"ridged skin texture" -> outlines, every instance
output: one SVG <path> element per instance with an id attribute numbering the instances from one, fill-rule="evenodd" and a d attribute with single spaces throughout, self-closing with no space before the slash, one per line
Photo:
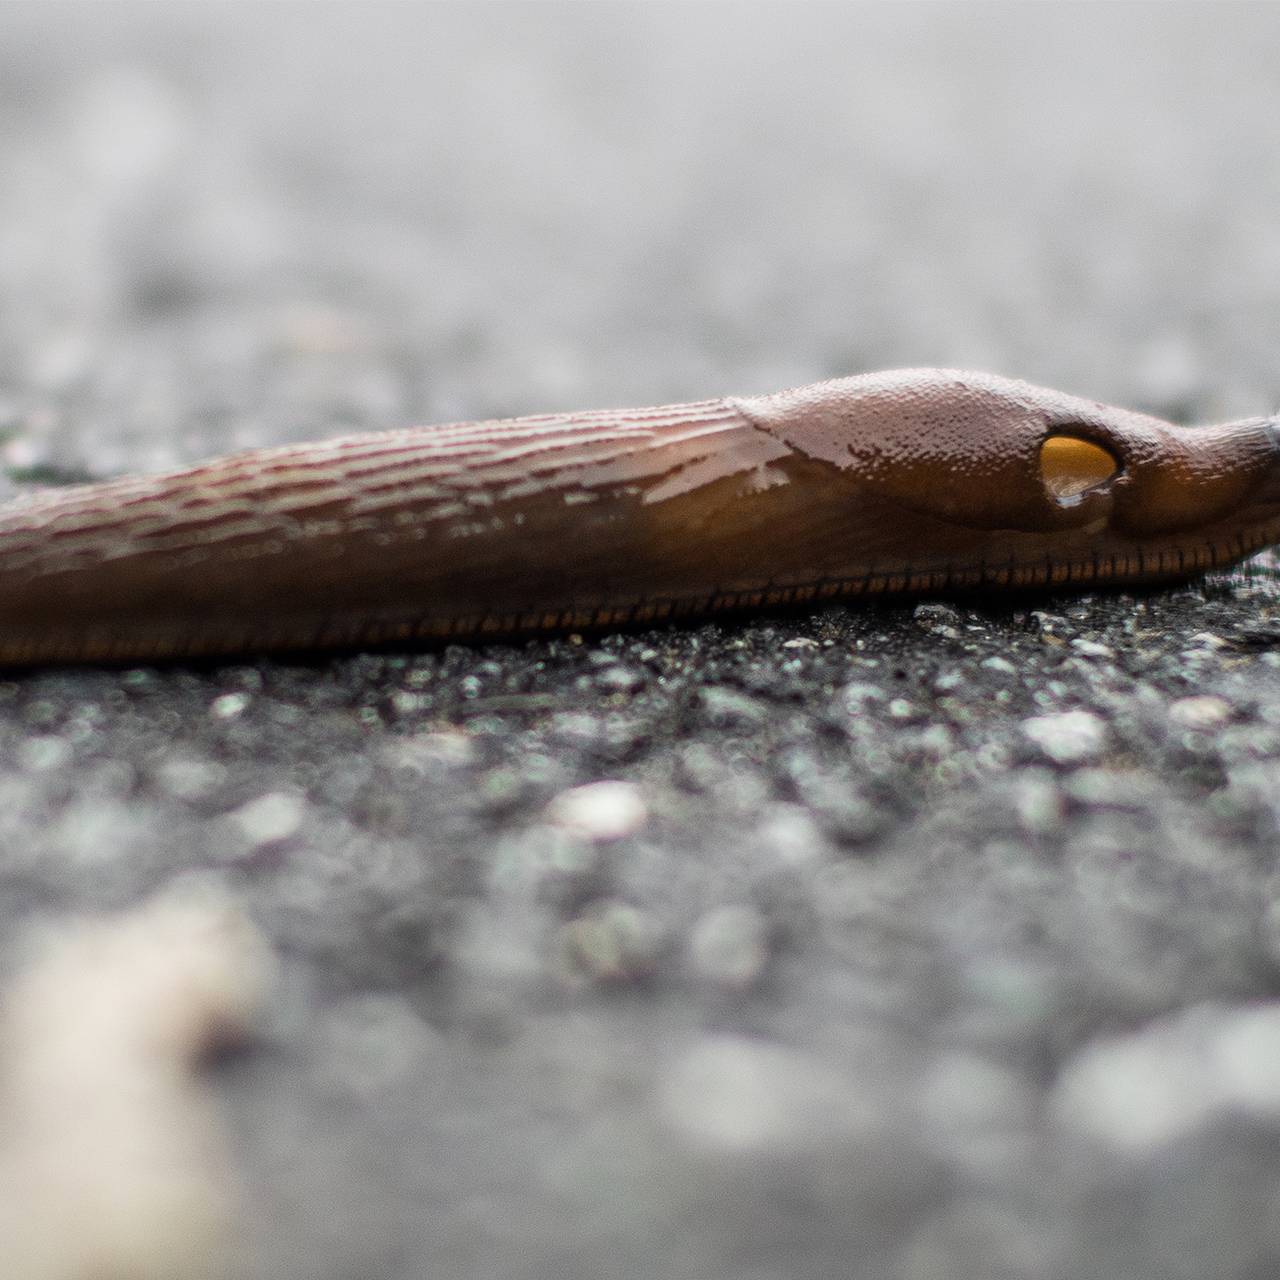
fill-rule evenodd
<path id="1" fill-rule="evenodd" d="M 0 664 L 127 661 L 273 650 L 317 649 L 607 626 L 872 593 L 1139 581 L 1178 577 L 1235 561 L 1280 538 L 1280 459 L 1274 419 L 1188 429 L 1008 379 L 945 370 L 904 370 L 833 381 L 762 397 L 430 427 L 243 453 L 174 473 L 50 491 L 0 508 Z M 1116 460 L 1116 474 L 1065 500 L 1053 497 L 1042 474 L 1040 449 L 1057 434 L 1097 444 Z"/>

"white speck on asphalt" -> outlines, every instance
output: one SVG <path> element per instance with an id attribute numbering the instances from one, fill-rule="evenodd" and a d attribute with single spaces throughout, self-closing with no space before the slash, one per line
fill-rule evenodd
<path id="1" fill-rule="evenodd" d="M 1218 1114 L 1232 1113 L 1272 1124 L 1280 1115 L 1280 1002 L 1237 1009 L 1203 1005 L 1133 1033 L 1088 1046 L 1063 1073 L 1053 1101 L 1059 1121 L 1122 1153 L 1142 1157 L 1200 1128 Z"/>
<path id="2" fill-rule="evenodd" d="M 979 664 L 982 668 L 1003 674 L 1012 675 L 1017 673 L 1017 667 L 1006 658 L 996 655 L 985 659 Z M 940 680 L 935 688 L 940 686 Z"/>
<path id="3" fill-rule="evenodd" d="M 24 769 L 31 772 L 46 772 L 64 767 L 70 761 L 72 754 L 72 747 L 65 739 L 52 735 L 41 735 L 20 744 L 17 754 L 19 762 Z"/>
<path id="4" fill-rule="evenodd" d="M 739 1036 L 707 1035 L 666 1067 L 659 1080 L 659 1103 L 662 1114 L 679 1134 L 696 1146 L 725 1153 L 752 1153 L 796 1145 L 822 1144 L 834 1121 L 844 1128 L 866 1112 L 851 1081 L 807 1055 L 788 1047 Z"/>
<path id="5" fill-rule="evenodd" d="M 1107 659 L 1114 658 L 1115 652 L 1112 648 L 1104 644 L 1084 638 L 1075 638 L 1070 642 L 1073 649 L 1082 656 L 1089 658 Z"/>
<path id="6" fill-rule="evenodd" d="M 1106 739 L 1106 724 L 1099 717 L 1087 711 L 1076 710 L 1067 712 L 1031 718 L 1022 723 L 1022 731 L 1050 760 L 1065 764 L 1083 762 L 1097 757 L 1104 748 Z"/>
<path id="7" fill-rule="evenodd" d="M 555 796 L 547 807 L 546 816 L 551 824 L 581 838 L 599 841 L 617 840 L 636 833 L 647 822 L 648 808 L 638 787 L 628 782 L 611 780 L 592 783 L 570 789 Z"/>
<path id="8" fill-rule="evenodd" d="M 236 692 L 218 696 L 210 705 L 210 711 L 213 716 L 220 719 L 231 719 L 240 715 L 249 705 L 251 701 L 250 695 L 240 692 Z"/>
<path id="9" fill-rule="evenodd" d="M 188 801 L 207 798 L 225 781 L 226 768 L 217 762 L 190 758 L 174 758 L 163 762 L 156 771 L 157 782 L 164 791 L 175 798 Z"/>
<path id="10" fill-rule="evenodd" d="M 1185 697 L 1172 703 L 1169 709 L 1169 719 L 1180 727 L 1205 730 L 1218 727 L 1227 722 L 1232 714 L 1232 706 L 1223 699 L 1210 695 Z"/>
<path id="11" fill-rule="evenodd" d="M 252 800 L 233 812 L 230 817 L 246 840 L 255 848 L 280 842 L 294 836 L 302 824 L 306 804 L 300 797 L 284 792 L 271 792 Z"/>
<path id="12" fill-rule="evenodd" d="M 1192 646 L 1212 650 L 1218 650 L 1226 647 L 1228 642 L 1220 636 L 1210 632 L 1198 632 L 1188 637 L 1186 643 Z"/>

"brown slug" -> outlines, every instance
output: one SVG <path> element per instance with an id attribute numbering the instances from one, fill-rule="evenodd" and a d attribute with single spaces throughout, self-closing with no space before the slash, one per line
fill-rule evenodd
<path id="1" fill-rule="evenodd" d="M 277 650 L 320 649 L 610 626 L 875 593 L 1122 583 L 1176 578 L 1236 561 L 1280 538 L 1280 418 L 1190 429 L 1009 379 L 924 368 L 847 378 L 767 395 L 634 410 L 582 412 L 410 429 L 246 452 L 167 474 L 50 490 L 0 506 L 0 664 L 119 661 Z"/>

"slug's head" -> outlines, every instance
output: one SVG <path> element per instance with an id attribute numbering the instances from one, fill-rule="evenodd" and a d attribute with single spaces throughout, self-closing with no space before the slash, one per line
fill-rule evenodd
<path id="1" fill-rule="evenodd" d="M 1023 383 L 988 375 L 938 370 L 907 370 L 841 380 L 742 403 L 750 418 L 804 456 L 837 465 L 865 490 L 899 507 L 970 529 L 1035 533 L 1109 531 L 1126 540 L 1158 538 L 1231 520 L 1280 515 L 1280 443 L 1277 422 L 1257 419 L 1213 427 L 1189 428 Z"/>

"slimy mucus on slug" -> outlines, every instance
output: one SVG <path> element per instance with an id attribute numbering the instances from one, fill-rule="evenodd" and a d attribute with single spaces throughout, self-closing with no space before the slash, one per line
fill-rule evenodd
<path id="1" fill-rule="evenodd" d="M 145 660 L 256 651 L 321 649 L 620 625 L 878 593 L 1136 582 L 1175 578 L 1236 561 L 1280 537 L 1280 421 L 1261 418 L 1192 429 L 1031 385 L 983 374 L 918 368 L 847 378 L 767 395 L 633 410 L 580 412 L 412 429 L 243 453 L 165 474 L 53 490 L 0 507 L 0 664 Z"/>

